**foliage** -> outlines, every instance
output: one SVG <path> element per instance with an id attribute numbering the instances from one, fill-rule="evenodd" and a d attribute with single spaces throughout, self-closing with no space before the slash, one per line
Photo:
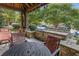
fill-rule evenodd
<path id="1" fill-rule="evenodd" d="M 6 9 L 2 9 L 4 10 L 3 13 L 4 18 L 7 25 L 11 25 L 12 22 L 19 22 L 20 20 L 20 18 L 19 13 L 13 10 Z"/>
<path id="2" fill-rule="evenodd" d="M 73 25 L 76 30 L 79 30 L 79 20 L 75 19 L 74 18 Z"/>
<path id="3" fill-rule="evenodd" d="M 39 14 L 38 10 L 35 11 L 28 14 L 29 18 L 29 23 L 32 24 L 36 24 L 36 25 L 40 24 L 41 20 L 39 16 Z"/>
<path id="4" fill-rule="evenodd" d="M 58 3 L 60 4 L 48 4 L 48 5 L 38 9 L 36 11 L 29 13 L 28 17 L 29 15 L 29 20 L 30 24 L 38 24 L 43 21 L 48 24 L 53 24 L 57 27 L 59 23 L 64 23 L 70 27 L 71 27 L 74 26 L 75 27 L 73 28 L 78 28 L 79 26 L 75 26 L 73 25 L 77 25 L 78 24 L 73 21 L 76 19 L 78 20 L 79 18 L 79 10 L 77 9 L 72 8 L 72 4 L 68 4 L 64 3 L 66 4 L 62 4 Z"/>
<path id="5" fill-rule="evenodd" d="M 2 14 L 3 14 L 3 9 L 0 9 L 0 27 L 3 27 L 4 25 L 4 18 Z"/>
<path id="6" fill-rule="evenodd" d="M 34 11 L 28 14 L 29 19 L 29 23 L 32 24 L 39 25 L 42 21 L 46 23 L 47 24 L 52 24 L 56 26 L 54 27 L 57 27 L 59 23 L 63 23 L 72 28 L 74 28 L 78 30 L 79 30 L 79 24 L 78 26 L 79 20 L 79 10 L 77 9 L 72 8 L 72 4 L 68 4 L 64 3 L 65 4 L 56 3 L 58 4 L 54 3 L 56 4 L 49 4 L 37 9 L 37 10 Z M 19 13 L 13 10 L 4 9 L 0 9 L 0 26 L 3 26 L 5 24 L 9 25 L 13 22 L 17 22 L 21 23 L 21 19 Z"/>
<path id="7" fill-rule="evenodd" d="M 36 28 L 36 25 L 32 24 L 33 25 L 29 25 L 30 30 L 32 31 L 36 30 L 37 26 Z"/>
<path id="8" fill-rule="evenodd" d="M 14 30 L 15 29 L 19 29 L 20 28 L 19 24 L 12 24 Z"/>

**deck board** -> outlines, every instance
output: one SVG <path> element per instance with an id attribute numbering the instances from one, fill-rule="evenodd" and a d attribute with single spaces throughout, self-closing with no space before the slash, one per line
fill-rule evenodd
<path id="1" fill-rule="evenodd" d="M 0 45 L 0 56 L 6 51 L 9 49 L 9 43 L 5 44 Z"/>

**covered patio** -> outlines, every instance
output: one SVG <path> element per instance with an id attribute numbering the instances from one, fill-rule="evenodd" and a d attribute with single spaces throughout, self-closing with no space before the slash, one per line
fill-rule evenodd
<path id="1" fill-rule="evenodd" d="M 19 55 L 20 56 L 22 55 L 24 51 L 23 49 L 24 48 L 23 46 L 27 46 L 24 44 L 29 44 L 27 47 L 25 47 L 25 49 L 31 51 L 30 54 L 27 50 L 27 54 L 24 54 L 24 56 L 28 56 L 26 55 L 32 56 L 31 53 L 35 53 L 34 57 L 35 56 L 45 56 L 49 55 L 48 56 L 50 55 L 55 56 L 64 55 L 64 54 L 66 55 L 63 51 L 62 49 L 63 45 L 62 43 L 64 43 L 59 41 L 66 39 L 65 38 L 68 34 L 69 33 L 65 33 L 54 31 L 29 31 L 28 28 L 28 19 L 27 14 L 42 6 L 47 5 L 46 3 L 1 3 L 0 6 L 1 8 L 5 8 L 15 10 L 21 12 L 21 27 L 20 31 L 16 32 L 12 32 L 7 30 L 8 31 L 4 30 L 4 33 L 5 37 L 9 37 L 6 39 L 5 38 L 3 39 L 1 35 L 3 35 L 1 34 L 0 35 L 1 39 L 0 40 L 1 45 L 3 46 L 2 48 L 0 47 L 1 48 L 0 51 L 1 54 L 0 55 L 4 55 L 5 56 L 7 55 L 10 56 L 8 55 L 17 56 Z M 33 52 L 32 49 L 33 49 L 37 51 L 35 52 Z M 20 52 L 15 51 L 19 49 L 20 49 L 22 49 L 18 51 Z M 22 48 L 21 48 L 17 46 L 21 46 Z M 31 43 L 33 43 L 33 45 L 30 44 Z M 9 34 L 10 35 L 6 36 L 8 34 Z M 30 49 L 28 48 L 33 47 Z M 70 49 L 74 50 L 73 48 Z M 6 50 L 10 49 L 9 51 Z M 23 50 L 23 52 L 20 51 Z M 26 43 L 29 42 L 30 42 L 30 43 Z M 6 32 L 7 34 L 5 34 Z M 43 47 L 44 46 L 46 47 Z M 12 50 L 13 49 L 15 50 Z M 11 53 L 10 51 L 11 50 Z"/>

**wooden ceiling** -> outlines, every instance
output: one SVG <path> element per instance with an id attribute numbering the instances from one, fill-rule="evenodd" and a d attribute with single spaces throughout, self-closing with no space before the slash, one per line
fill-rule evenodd
<path id="1" fill-rule="evenodd" d="M 45 3 L 0 3 L 0 7 L 4 8 L 2 7 L 7 8 L 20 11 L 25 10 L 28 12 L 30 12 L 39 7 L 45 5 Z"/>

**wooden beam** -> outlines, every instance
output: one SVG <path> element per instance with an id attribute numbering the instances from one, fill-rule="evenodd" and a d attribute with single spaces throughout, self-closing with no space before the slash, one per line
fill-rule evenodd
<path id="1" fill-rule="evenodd" d="M 28 12 L 30 12 L 36 9 L 37 8 L 38 8 L 47 4 L 47 3 L 42 4 L 44 3 L 40 4 L 42 3 L 35 3 L 34 5 L 33 3 L 33 7 L 32 5 L 29 9 L 28 7 Z"/>
<path id="2" fill-rule="evenodd" d="M 28 7 L 28 12 L 30 12 L 35 9 L 39 7 L 41 4 L 37 4 L 35 5 L 34 5 L 29 8 Z"/>
<path id="3" fill-rule="evenodd" d="M 29 3 L 28 4 L 24 4 L 29 8 L 30 7 Z"/>
<path id="4" fill-rule="evenodd" d="M 33 3 L 30 3 L 31 6 L 33 6 Z"/>
<path id="5" fill-rule="evenodd" d="M 0 3 L 0 7 L 10 9 L 20 11 L 25 9 L 26 10 L 28 11 L 26 12 L 30 12 L 39 7 L 40 7 L 41 4 L 39 3 Z"/>
<path id="6" fill-rule="evenodd" d="M 11 9 L 14 10 L 21 11 L 23 9 L 20 8 L 16 8 L 12 3 L 11 5 L 9 4 L 4 3 L 6 4 L 2 3 L 0 3 L 0 7 L 3 8 Z"/>

